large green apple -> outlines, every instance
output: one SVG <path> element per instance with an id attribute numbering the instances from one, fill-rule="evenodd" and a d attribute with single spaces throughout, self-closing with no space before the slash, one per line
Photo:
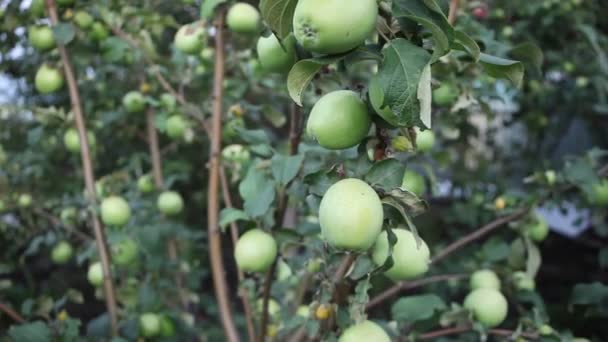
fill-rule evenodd
<path id="1" fill-rule="evenodd" d="M 73 19 L 77 26 L 81 28 L 82 29 L 87 29 L 91 27 L 94 21 L 93 17 L 87 12 L 81 10 L 76 12 Z"/>
<path id="2" fill-rule="evenodd" d="M 96 287 L 102 286 L 104 277 L 103 272 L 102 265 L 100 262 L 96 262 L 92 264 L 89 267 L 87 274 L 87 278 L 90 284 Z"/>
<path id="3" fill-rule="evenodd" d="M 598 183 L 593 186 L 593 191 L 592 202 L 597 205 L 602 206 L 608 206 L 608 179 L 603 179 L 602 181 Z"/>
<path id="4" fill-rule="evenodd" d="M 73 153 L 80 153 L 80 140 L 79 135 L 76 129 L 70 128 L 64 134 L 63 138 L 64 144 L 68 150 Z M 87 132 L 87 137 L 90 149 L 94 149 L 96 145 L 96 138 L 91 132 Z"/>
<path id="5" fill-rule="evenodd" d="M 33 26 L 28 29 L 28 35 L 30 44 L 35 48 L 42 51 L 48 50 L 55 47 L 55 41 L 52 29 L 47 26 Z"/>
<path id="6" fill-rule="evenodd" d="M 27 208 L 31 206 L 33 201 L 32 197 L 30 194 L 24 193 L 26 194 L 21 194 L 18 199 L 18 203 L 20 207 L 25 208 Z"/>
<path id="7" fill-rule="evenodd" d="M 143 313 L 139 318 L 139 325 L 141 334 L 145 337 L 155 337 L 161 333 L 161 320 L 160 316 L 154 313 Z"/>
<path id="8" fill-rule="evenodd" d="M 525 232 L 533 241 L 537 242 L 541 242 L 545 240 L 549 233 L 549 227 L 547 222 L 543 217 L 539 215 L 535 215 L 533 219 L 525 228 Z"/>
<path id="9" fill-rule="evenodd" d="M 123 226 L 128 223 L 131 216 L 131 210 L 128 203 L 124 198 L 117 196 L 112 196 L 103 200 L 101 204 L 101 217 L 104 224 L 112 226 Z"/>
<path id="10" fill-rule="evenodd" d="M 426 243 L 423 240 L 418 248 L 414 235 L 409 231 L 405 229 L 391 229 L 397 239 L 397 241 L 393 248 L 393 265 L 384 274 L 393 280 L 407 280 L 415 278 L 427 272 L 429 267 L 430 259 L 430 252 Z M 387 231 L 384 231 L 379 235 L 372 251 L 372 260 L 379 266 L 383 265 L 386 261 L 389 255 L 389 244 Z"/>
<path id="11" fill-rule="evenodd" d="M 363 341 L 372 342 L 389 342 L 392 340 L 382 327 L 371 321 L 367 320 L 363 322 L 350 327 L 345 329 L 341 336 L 339 337 L 338 342 L 359 342 Z"/>
<path id="12" fill-rule="evenodd" d="M 345 149 L 355 146 L 361 142 L 367 135 L 371 126 L 371 119 L 368 113 L 366 105 L 355 92 L 346 90 L 338 90 L 325 95 L 315 104 L 310 114 L 307 125 L 307 132 L 317 140 L 320 145 L 328 149 Z"/>
<path id="13" fill-rule="evenodd" d="M 138 91 L 129 91 L 123 98 L 122 102 L 126 110 L 131 113 L 144 111 L 146 105 L 144 96 Z"/>
<path id="14" fill-rule="evenodd" d="M 45 64 L 40 67 L 35 76 L 35 86 L 38 92 L 45 94 L 51 93 L 56 91 L 62 88 L 64 81 L 62 73 L 57 69 L 49 66 Z"/>
<path id="15" fill-rule="evenodd" d="M 437 88 L 432 92 L 433 101 L 440 106 L 449 106 L 453 104 L 459 96 L 457 88 L 450 83 L 444 82 Z"/>
<path id="16" fill-rule="evenodd" d="M 416 139 L 416 143 L 418 151 L 423 152 L 428 152 L 432 150 L 435 144 L 435 136 L 434 132 L 430 130 L 426 130 L 422 131 L 418 129 L 417 130 Z"/>
<path id="17" fill-rule="evenodd" d="M 136 241 L 128 237 L 121 240 L 117 243 L 111 246 L 112 255 L 112 259 L 116 264 L 121 265 L 128 265 L 133 263 L 136 259 L 138 255 L 139 251 L 138 245 Z"/>
<path id="18" fill-rule="evenodd" d="M 264 69 L 270 72 L 285 73 L 289 71 L 296 61 L 295 42 L 293 35 L 289 35 L 287 38 L 280 42 L 275 35 L 271 33 L 268 37 L 259 37 L 257 44 L 257 52 L 259 61 Z"/>
<path id="19" fill-rule="evenodd" d="M 168 136 L 174 139 L 183 139 L 185 133 L 189 126 L 188 121 L 181 115 L 176 114 L 171 116 L 167 119 L 166 126 Z"/>
<path id="20" fill-rule="evenodd" d="M 536 284 L 534 279 L 529 276 L 526 272 L 519 271 L 514 273 L 513 273 L 512 277 L 515 288 L 519 290 L 533 291 L 535 288 Z"/>
<path id="21" fill-rule="evenodd" d="M 248 272 L 264 272 L 268 270 L 273 263 L 277 256 L 278 250 L 277 244 L 273 236 L 260 229 L 253 229 L 248 231 L 239 238 L 236 245 L 234 254 L 238 268 L 243 271 Z"/>
<path id="22" fill-rule="evenodd" d="M 409 191 L 420 197 L 426 193 L 426 184 L 423 176 L 415 172 L 410 170 L 406 170 L 403 177 L 402 182 L 401 188 Z"/>
<path id="23" fill-rule="evenodd" d="M 65 241 L 61 241 L 55 245 L 51 252 L 51 258 L 54 263 L 59 264 L 63 264 L 69 261 L 73 255 L 73 251 L 72 247 L 69 242 Z"/>
<path id="24" fill-rule="evenodd" d="M 473 314 L 476 320 L 485 326 L 491 328 L 500 325 L 506 318 L 508 311 L 508 305 L 507 301 L 501 292 L 495 289 L 487 288 L 478 288 L 469 293 L 465 299 L 464 303 L 464 307 L 470 310 Z"/>
<path id="25" fill-rule="evenodd" d="M 480 288 L 489 288 L 493 289 L 500 290 L 501 286 L 501 282 L 496 273 L 491 270 L 484 269 L 476 271 L 471 275 L 470 280 L 470 289 L 473 290 Z"/>
<path id="26" fill-rule="evenodd" d="M 143 193 L 148 193 L 152 192 L 155 188 L 155 185 L 153 181 L 152 176 L 148 175 L 144 175 L 140 177 L 139 178 L 137 182 L 138 190 Z"/>
<path id="27" fill-rule="evenodd" d="M 257 9 L 248 3 L 240 2 L 233 5 L 228 11 L 226 20 L 227 22 L 227 27 L 234 32 L 246 34 L 252 34 L 258 32 L 260 28 L 260 15 Z"/>
<path id="28" fill-rule="evenodd" d="M 204 27 L 201 22 L 196 22 L 194 23 L 188 24 L 181 27 L 177 32 L 174 38 L 174 43 L 176 48 L 181 51 L 187 54 L 196 54 L 200 52 L 203 47 L 203 40 L 205 35 L 205 31 Z"/>
<path id="29" fill-rule="evenodd" d="M 159 195 L 157 202 L 157 206 L 160 212 L 165 215 L 169 216 L 173 216 L 179 214 L 183 210 L 184 204 L 183 200 L 180 194 L 174 191 L 165 191 Z"/>
<path id="30" fill-rule="evenodd" d="M 319 211 L 319 220 L 323 238 L 331 245 L 337 248 L 359 251 L 366 251 L 375 243 L 381 231 L 384 218 L 382 204 L 378 195 L 368 184 L 358 179 L 351 178 L 339 181 L 331 186 L 324 195 L 321 201 Z"/>
<path id="31" fill-rule="evenodd" d="M 293 18 L 294 35 L 304 49 L 321 54 L 336 54 L 351 50 L 364 43 L 374 30 L 376 26 L 378 7 L 376 0 L 301 0 L 297 3 Z"/>

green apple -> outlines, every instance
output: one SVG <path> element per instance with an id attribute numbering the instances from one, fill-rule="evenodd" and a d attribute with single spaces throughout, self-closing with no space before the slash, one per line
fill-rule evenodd
<path id="1" fill-rule="evenodd" d="M 163 93 L 160 97 L 160 103 L 163 108 L 169 112 L 174 112 L 177 106 L 177 102 L 176 97 L 169 93 Z"/>
<path id="2" fill-rule="evenodd" d="M 80 140 L 79 135 L 76 129 L 70 128 L 64 133 L 63 140 L 64 144 L 68 150 L 73 153 L 80 153 Z M 96 138 L 91 132 L 87 132 L 87 137 L 90 149 L 94 149 L 96 145 Z"/>
<path id="3" fill-rule="evenodd" d="M 247 162 L 250 158 L 250 153 L 247 148 L 242 145 L 238 144 L 232 144 L 234 145 L 229 145 L 223 148 L 222 153 L 222 159 L 229 162 L 236 163 L 242 163 Z"/>
<path id="4" fill-rule="evenodd" d="M 87 274 L 87 278 L 90 284 L 96 287 L 102 286 L 104 278 L 103 272 L 102 265 L 100 262 L 96 262 L 92 264 L 90 264 Z"/>
<path id="5" fill-rule="evenodd" d="M 309 51 L 322 54 L 336 54 L 352 50 L 365 42 L 375 29 L 378 13 L 377 0 L 359 0 L 355 1 L 349 0 L 301 0 L 297 3 L 293 18 L 293 31 L 297 40 L 303 48 Z"/>
<path id="6" fill-rule="evenodd" d="M 481 288 L 488 288 L 498 290 L 500 290 L 501 286 L 501 282 L 499 278 L 493 270 L 484 269 L 476 271 L 471 275 L 470 280 L 470 289 L 473 290 Z"/>
<path id="7" fill-rule="evenodd" d="M 223 140 L 230 142 L 238 138 L 240 134 L 239 130 L 245 128 L 245 124 L 244 119 L 239 117 L 230 120 L 225 124 L 222 130 L 222 134 Z"/>
<path id="8" fill-rule="evenodd" d="M 268 37 L 259 37 L 257 44 L 257 52 L 259 61 L 264 69 L 269 72 L 284 73 L 288 72 L 294 64 L 296 60 L 295 43 L 295 38 L 291 34 L 281 42 L 277 38 L 272 32 Z"/>
<path id="9" fill-rule="evenodd" d="M 40 17 L 44 15 L 45 11 L 45 6 L 44 1 L 46 0 L 32 0 L 31 4 L 29 8 L 29 12 L 35 17 Z"/>
<path id="10" fill-rule="evenodd" d="M 346 90 L 338 90 L 325 95 L 315 104 L 310 114 L 306 128 L 309 135 L 313 136 L 322 147 L 333 150 L 350 148 L 360 143 L 367 135 L 371 126 L 371 119 L 368 113 L 366 105 L 355 92 Z"/>
<path id="11" fill-rule="evenodd" d="M 584 88 L 588 86 L 589 84 L 589 79 L 586 77 L 582 76 L 578 76 L 575 81 L 576 87 L 579 88 Z"/>
<path id="12" fill-rule="evenodd" d="M 77 216 L 77 209 L 74 207 L 67 207 L 63 209 L 62 210 L 60 214 L 61 221 L 65 224 L 71 225 L 74 224 Z"/>
<path id="13" fill-rule="evenodd" d="M 339 181 L 331 186 L 324 195 L 321 201 L 319 211 L 319 220 L 323 239 L 334 247 L 344 249 L 358 251 L 366 251 L 375 243 L 381 231 L 384 218 L 382 204 L 378 195 L 370 185 L 358 179 L 351 178 Z"/>
<path id="14" fill-rule="evenodd" d="M 549 186 L 553 186 L 555 183 L 557 179 L 557 173 L 553 170 L 547 170 L 545 173 L 545 178 Z"/>
<path id="15" fill-rule="evenodd" d="M 308 318 L 310 315 L 310 309 L 308 306 L 304 305 L 300 305 L 297 310 L 296 313 L 297 316 L 300 316 L 304 318 Z"/>
<path id="16" fill-rule="evenodd" d="M 152 176 L 148 175 L 144 175 L 140 177 L 139 178 L 137 182 L 138 190 L 143 193 L 149 193 L 155 190 L 155 185 L 153 181 Z"/>
<path id="17" fill-rule="evenodd" d="M 103 200 L 101 204 L 101 217 L 104 224 L 112 226 L 123 226 L 128 223 L 131 216 L 131 210 L 128 203 L 124 198 L 117 196 L 112 196 Z"/>
<path id="18" fill-rule="evenodd" d="M 420 246 L 418 247 L 415 237 L 409 230 L 403 229 L 391 229 L 397 239 L 397 241 L 393 248 L 393 264 L 385 273 L 386 276 L 395 281 L 413 279 L 427 272 L 429 267 L 430 259 L 430 252 L 428 246 L 424 241 L 420 240 Z M 372 251 L 372 258 L 376 265 L 380 266 L 384 264 L 389 256 L 389 244 L 387 231 L 384 231 L 379 235 Z"/>
<path id="19" fill-rule="evenodd" d="M 435 142 L 435 135 L 433 131 L 429 130 L 421 131 L 419 129 L 415 129 L 417 130 L 416 141 L 416 143 L 418 151 L 423 152 L 428 152 L 432 150 L 434 146 Z"/>
<path id="20" fill-rule="evenodd" d="M 18 203 L 20 207 L 25 208 L 31 207 L 33 200 L 31 195 L 26 193 L 27 194 L 21 194 L 18 199 Z"/>
<path id="21" fill-rule="evenodd" d="M 278 252 L 277 244 L 273 236 L 260 229 L 253 229 L 248 231 L 240 237 L 236 244 L 234 254 L 238 268 L 243 271 L 248 272 L 265 272 L 270 268 L 277 256 Z"/>
<path id="22" fill-rule="evenodd" d="M 33 26 L 28 29 L 28 36 L 30 44 L 35 48 L 42 51 L 48 50 L 55 47 L 56 43 L 54 37 L 53 32 L 51 28 L 47 26 Z"/>
<path id="23" fill-rule="evenodd" d="M 281 310 L 281 307 L 277 301 L 271 298 L 269 298 L 268 307 L 268 312 L 269 316 L 277 318 Z M 263 300 L 264 299 L 260 298 L 256 301 L 256 312 L 260 315 L 261 315 L 263 308 Z"/>
<path id="24" fill-rule="evenodd" d="M 426 184 L 423 176 L 415 172 L 410 170 L 406 170 L 402 179 L 402 183 L 401 188 L 409 191 L 420 197 L 426 193 Z"/>
<path id="25" fill-rule="evenodd" d="M 457 99 L 459 95 L 458 88 L 449 83 L 445 82 L 437 88 L 432 91 L 432 97 L 435 104 L 441 106 L 451 106 Z"/>
<path id="26" fill-rule="evenodd" d="M 169 216 L 173 216 L 178 214 L 182 211 L 184 207 L 184 203 L 182 198 L 180 194 L 174 191 L 165 191 L 159 195 L 157 202 L 157 206 L 160 212 L 165 215 Z"/>
<path id="27" fill-rule="evenodd" d="M 155 337 L 161 333 L 161 320 L 160 316 L 154 313 L 143 313 L 139 318 L 139 325 L 141 334 L 145 337 Z"/>
<path id="28" fill-rule="evenodd" d="M 91 27 L 91 31 L 90 35 L 93 40 L 98 41 L 102 41 L 106 39 L 109 35 L 108 29 L 107 29 L 103 23 L 99 22 L 94 22 Z"/>
<path id="29" fill-rule="evenodd" d="M 138 91 L 130 91 L 124 96 L 122 101 L 123 105 L 127 111 L 131 113 L 140 112 L 144 110 L 146 105 L 144 96 Z"/>
<path id="30" fill-rule="evenodd" d="M 136 241 L 129 237 L 123 239 L 117 243 L 111 246 L 112 256 L 114 262 L 119 265 L 128 265 L 133 263 L 137 258 L 139 251 L 138 245 Z"/>
<path id="31" fill-rule="evenodd" d="M 323 259 L 319 258 L 314 258 L 316 259 L 309 260 L 306 267 L 308 272 L 311 273 L 315 273 L 319 272 L 323 263 Z"/>
<path id="32" fill-rule="evenodd" d="M 591 202 L 599 206 L 608 206 L 608 179 L 604 179 L 600 181 L 600 182 L 593 185 L 593 191 L 592 195 Z"/>
<path id="33" fill-rule="evenodd" d="M 516 289 L 521 290 L 533 291 L 535 288 L 535 280 L 528 275 L 527 273 L 520 271 L 513 273 L 512 278 Z"/>
<path id="34" fill-rule="evenodd" d="M 171 337 L 175 335 L 176 330 L 174 322 L 167 316 L 166 315 L 162 315 L 161 317 L 161 321 L 160 336 L 165 337 Z"/>
<path id="35" fill-rule="evenodd" d="M 345 329 L 341 336 L 339 337 L 338 342 L 359 342 L 363 341 L 376 342 L 389 342 L 392 340 L 382 327 L 371 321 L 367 320 L 355 325 Z"/>
<path id="36" fill-rule="evenodd" d="M 550 325 L 544 324 L 538 330 L 539 334 L 542 336 L 546 336 L 553 335 L 555 331 L 554 330 Z"/>
<path id="37" fill-rule="evenodd" d="M 504 37 L 508 38 L 512 36 L 514 34 L 514 30 L 512 26 L 506 26 L 502 29 L 501 33 Z"/>
<path id="38" fill-rule="evenodd" d="M 81 10 L 76 12 L 73 19 L 77 26 L 81 28 L 82 29 L 87 29 L 91 27 L 94 21 L 93 17 L 87 12 Z"/>
<path id="39" fill-rule="evenodd" d="M 200 54 L 201 59 L 205 61 L 211 61 L 214 55 L 214 49 L 207 47 L 208 48 L 203 48 Z"/>
<path id="40" fill-rule="evenodd" d="M 73 249 L 69 242 L 65 241 L 61 241 L 55 245 L 51 252 L 51 258 L 54 263 L 59 264 L 64 264 L 70 260 L 73 254 Z"/>
<path id="41" fill-rule="evenodd" d="M 196 22 L 194 23 L 188 24 L 181 27 L 177 32 L 174 38 L 174 43 L 176 48 L 184 53 L 189 54 L 198 54 L 203 47 L 203 41 L 205 34 L 205 30 L 202 22 Z"/>
<path id="42" fill-rule="evenodd" d="M 541 242 L 545 240 L 549 233 L 549 227 L 547 221 L 541 215 L 535 215 L 530 223 L 525 226 L 525 232 L 533 241 L 537 242 Z"/>
<path id="43" fill-rule="evenodd" d="M 40 67 L 37 72 L 35 76 L 35 86 L 38 91 L 43 94 L 46 94 L 54 92 L 62 88 L 64 82 L 63 75 L 58 69 L 52 67 L 45 64 Z"/>
<path id="44" fill-rule="evenodd" d="M 246 34 L 252 34 L 258 32 L 260 28 L 260 15 L 257 9 L 248 3 L 240 2 L 231 6 L 227 14 L 226 22 L 229 29 L 234 32 Z"/>
<path id="45" fill-rule="evenodd" d="M 174 139 L 183 139 L 186 131 L 189 127 L 188 121 L 181 116 L 176 114 L 171 116 L 167 119 L 166 126 L 168 136 Z"/>
<path id="46" fill-rule="evenodd" d="M 489 328 L 490 328 L 500 325 L 506 318 L 508 311 L 508 305 L 507 301 L 501 292 L 495 289 L 487 288 L 478 288 L 469 293 L 465 299 L 464 303 L 464 307 L 470 310 L 477 321 Z"/>

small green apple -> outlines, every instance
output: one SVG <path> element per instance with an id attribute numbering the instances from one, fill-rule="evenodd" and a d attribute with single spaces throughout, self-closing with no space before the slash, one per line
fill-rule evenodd
<path id="1" fill-rule="evenodd" d="M 72 225 L 75 223 L 77 215 L 77 209 L 74 207 L 67 207 L 63 209 L 62 210 L 60 214 L 61 221 L 65 224 Z"/>
<path id="2" fill-rule="evenodd" d="M 549 226 L 546 220 L 540 215 L 534 215 L 531 222 L 525 226 L 525 232 L 533 241 L 537 242 L 541 242 L 545 240 L 549 233 Z"/>
<path id="3" fill-rule="evenodd" d="M 519 271 L 514 273 L 513 272 L 512 278 L 516 289 L 521 290 L 532 291 L 535 289 L 536 283 L 535 285 L 535 280 L 528 275 L 528 274 L 524 272 Z"/>
<path id="4" fill-rule="evenodd" d="M 250 160 L 250 152 L 243 145 L 237 144 L 232 144 L 234 145 L 229 145 L 223 148 L 222 153 L 222 159 L 229 162 L 236 163 L 244 163 Z"/>
<path id="5" fill-rule="evenodd" d="M 447 82 L 444 82 L 437 88 L 432 91 L 432 96 L 433 100 L 437 105 L 442 106 L 451 106 L 457 99 L 459 95 L 458 92 L 458 88 Z"/>
<path id="6" fill-rule="evenodd" d="M 423 176 L 415 172 L 410 170 L 406 170 L 403 175 L 401 188 L 402 188 L 411 192 L 418 196 L 423 196 L 426 192 L 426 184 Z"/>
<path id="7" fill-rule="evenodd" d="M 268 307 L 268 315 L 274 318 L 278 318 L 278 316 L 281 310 L 281 307 L 277 301 L 271 298 L 269 298 Z M 256 312 L 261 315 L 263 308 L 263 299 L 261 298 L 256 301 Z"/>
<path id="8" fill-rule="evenodd" d="M 100 262 L 96 262 L 92 264 L 90 264 L 87 274 L 87 278 L 90 284 L 96 287 L 102 286 L 104 278 L 103 272 L 102 265 Z"/>
<path id="9" fill-rule="evenodd" d="M 94 22 L 91 27 L 91 31 L 90 35 L 93 40 L 98 41 L 102 41 L 106 39 L 109 35 L 108 29 L 107 29 L 103 23 L 99 22 Z"/>
<path id="10" fill-rule="evenodd" d="M 429 267 L 430 259 L 430 252 L 426 243 L 421 239 L 419 248 L 415 238 L 409 230 L 403 229 L 391 229 L 397 239 L 397 241 L 393 248 L 392 259 L 393 257 L 393 265 L 384 274 L 394 281 L 414 279 L 427 272 Z M 379 266 L 383 265 L 386 261 L 389 255 L 389 244 L 387 231 L 383 231 L 378 237 L 372 251 L 372 260 Z"/>
<path id="11" fill-rule="evenodd" d="M 161 333 L 161 320 L 160 316 L 154 313 L 143 313 L 139 318 L 139 325 L 141 334 L 145 337 L 155 337 Z"/>
<path id="12" fill-rule="evenodd" d="M 128 265 L 133 263 L 137 258 L 139 251 L 138 245 L 136 241 L 129 237 L 123 239 L 116 244 L 112 245 L 111 248 L 113 260 L 117 265 Z"/>
<path id="13" fill-rule="evenodd" d="M 186 131 L 189 127 L 189 122 L 180 115 L 176 114 L 171 116 L 167 119 L 166 126 L 168 136 L 174 139 L 183 139 Z"/>
<path id="14" fill-rule="evenodd" d="M 47 26 L 33 26 L 28 29 L 28 36 L 30 44 L 36 49 L 41 51 L 45 51 L 55 47 L 56 43 L 54 37 L 53 32 L 51 28 Z"/>
<path id="15" fill-rule="evenodd" d="M 63 75 L 60 70 L 44 64 L 38 70 L 35 76 L 35 86 L 38 91 L 43 94 L 46 94 L 54 92 L 62 88 L 64 82 Z"/>
<path id="16" fill-rule="evenodd" d="M 608 179 L 604 179 L 600 181 L 600 182 L 593 185 L 593 191 L 591 199 L 591 202 L 599 206 L 608 206 Z"/>
<path id="17" fill-rule="evenodd" d="M 546 336 L 553 335 L 555 332 L 553 328 L 549 325 L 545 324 L 538 329 L 539 334 L 542 336 Z"/>
<path id="18" fill-rule="evenodd" d="M 496 273 L 491 270 L 483 269 L 485 270 L 480 270 L 476 271 L 471 275 L 470 282 L 470 289 L 473 290 L 481 288 L 488 288 L 498 290 L 500 290 L 501 286 L 501 282 L 499 278 Z"/>
<path id="19" fill-rule="evenodd" d="M 65 241 L 61 241 L 55 245 L 51 252 L 51 258 L 54 263 L 59 264 L 64 264 L 70 260 L 73 254 L 73 249 L 69 242 Z"/>
<path id="20" fill-rule="evenodd" d="M 234 254 L 238 268 L 243 271 L 248 272 L 264 272 L 268 270 L 273 263 L 277 256 L 278 250 L 277 244 L 273 236 L 260 229 L 253 229 L 248 231 L 240 237 L 236 244 Z"/>
<path id="21" fill-rule="evenodd" d="M 65 146 L 66 146 L 67 150 L 73 153 L 80 153 L 80 140 L 79 135 L 76 129 L 70 128 L 64 133 L 63 140 Z M 89 144 L 89 148 L 94 149 L 96 146 L 96 139 L 92 132 L 87 132 L 87 139 Z"/>
<path id="22" fill-rule="evenodd" d="M 473 314 L 476 320 L 485 326 L 491 328 L 500 325 L 506 318 L 508 311 L 508 302 L 499 290 L 488 288 L 478 288 L 469 293 L 465 299 L 464 303 L 464 307 L 470 310 Z"/>
<path id="23" fill-rule="evenodd" d="M 392 340 L 382 327 L 371 321 L 367 320 L 355 325 L 345 329 L 341 336 L 339 337 L 338 342 L 359 342 L 363 341 L 376 342 L 389 342 Z"/>
<path id="24" fill-rule="evenodd" d="M 205 34 L 205 30 L 202 22 L 196 22 L 194 23 L 188 24 L 181 27 L 177 32 L 174 38 L 174 43 L 176 48 L 184 53 L 189 54 L 198 54 L 203 47 L 203 41 Z"/>
<path id="25" fill-rule="evenodd" d="M 163 108 L 169 112 L 174 112 L 177 106 L 177 102 L 176 97 L 169 93 L 163 93 L 160 97 L 160 103 Z"/>
<path id="26" fill-rule="evenodd" d="M 131 210 L 128 203 L 124 198 L 117 196 L 112 196 L 103 200 L 101 204 L 101 217 L 104 224 L 112 226 L 123 226 L 128 223 L 131 216 Z"/>
<path id="27" fill-rule="evenodd" d="M 433 131 L 429 130 L 419 131 L 421 130 L 417 129 L 416 139 L 416 143 L 418 151 L 423 152 L 428 152 L 432 150 L 434 146 L 435 142 L 435 135 Z"/>
<path id="28" fill-rule="evenodd" d="M 33 201 L 32 197 L 31 195 L 26 193 L 27 194 L 21 194 L 18 199 L 18 203 L 21 208 L 27 208 L 31 206 Z"/>
<path id="29" fill-rule="evenodd" d="M 87 12 L 82 10 L 78 10 L 75 15 L 73 19 L 77 26 L 82 29 L 87 29 L 91 27 L 94 21 L 93 17 Z"/>
<path id="30" fill-rule="evenodd" d="M 124 96 L 122 101 L 123 105 L 127 111 L 131 113 L 140 112 L 144 110 L 146 105 L 145 99 L 143 95 L 138 91 L 130 91 Z"/>
<path id="31" fill-rule="evenodd" d="M 297 310 L 296 313 L 297 316 L 300 316 L 304 318 L 308 318 L 310 315 L 310 309 L 308 306 L 304 305 L 300 305 Z"/>
<path id="32" fill-rule="evenodd" d="M 164 315 L 161 316 L 161 321 L 160 336 L 165 337 L 171 337 L 175 335 L 176 330 L 174 322 L 168 316 Z"/>
<path id="33" fill-rule="evenodd" d="M 139 177 L 137 182 L 138 190 L 142 193 L 149 193 L 155 190 L 155 185 L 151 175 L 144 175 L 140 177 Z"/>
<path id="34" fill-rule="evenodd" d="M 237 33 L 248 34 L 256 33 L 260 28 L 260 15 L 257 9 L 248 3 L 240 2 L 231 6 L 227 14 L 226 20 L 228 28 L 232 31 Z"/>
<path id="35" fill-rule="evenodd" d="M 160 212 L 165 215 L 169 216 L 173 216 L 178 214 L 182 211 L 184 207 L 184 203 L 182 198 L 180 194 L 174 191 L 165 191 L 159 195 L 157 202 L 157 206 Z"/>

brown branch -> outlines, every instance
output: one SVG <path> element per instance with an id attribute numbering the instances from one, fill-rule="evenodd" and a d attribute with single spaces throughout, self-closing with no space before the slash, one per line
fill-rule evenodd
<path id="1" fill-rule="evenodd" d="M 224 57 L 224 20 L 225 10 L 219 10 L 216 25 L 215 48 L 215 65 L 213 85 L 213 108 L 211 133 L 209 137 L 211 141 L 209 157 L 210 157 L 209 166 L 207 215 L 208 225 L 209 253 L 213 277 L 214 287 L 224 330 L 228 341 L 240 341 L 231 311 L 225 276 L 225 269 L 222 257 L 222 238 L 219 226 L 219 200 L 218 195 L 219 191 L 220 157 L 221 144 L 223 87 L 225 62 Z"/>
<path id="2" fill-rule="evenodd" d="M 164 189 L 164 181 L 162 169 L 162 162 L 161 158 L 157 131 L 155 125 L 155 114 L 153 108 L 149 108 L 146 112 L 147 134 L 147 138 L 152 166 L 154 182 L 158 189 Z M 188 309 L 188 299 L 187 294 L 184 289 L 184 285 L 183 276 L 179 268 L 178 264 L 174 276 L 175 285 L 183 311 Z M 177 243 L 175 238 L 169 238 L 166 243 L 167 254 L 170 261 L 176 264 L 179 263 L 177 248 Z"/>
<path id="3" fill-rule="evenodd" d="M 54 226 L 63 227 L 69 232 L 75 235 L 84 242 L 88 242 L 94 239 L 85 233 L 80 231 L 76 228 L 63 222 L 57 217 L 46 211 L 42 208 L 34 208 L 34 212 L 50 221 Z"/>
<path id="4" fill-rule="evenodd" d="M 25 323 L 26 321 L 24 318 L 11 308 L 5 304 L 0 302 L 0 311 L 1 311 L 8 315 L 12 319 L 16 322 L 22 324 L 20 323 Z"/>
<path id="5" fill-rule="evenodd" d="M 86 127 L 76 80 L 71 62 L 67 50 L 64 45 L 58 43 L 58 48 L 67 82 L 73 111 L 79 136 L 81 148 L 80 147 L 82 164 L 87 195 L 91 208 L 92 213 L 91 217 L 96 244 L 102 266 L 104 278 L 104 293 L 110 321 L 111 336 L 116 336 L 118 331 L 117 306 L 114 285 L 112 280 L 111 265 L 111 258 L 108 249 L 104 228 L 99 220 L 96 211 L 95 181 L 93 167 L 87 135 L 87 129 Z M 57 25 L 59 21 L 56 6 L 54 0 L 46 0 L 46 5 L 52 25 Z"/>
<path id="6" fill-rule="evenodd" d="M 422 334 L 416 337 L 416 340 L 429 340 L 437 338 L 446 336 L 455 335 L 467 332 L 472 331 L 472 326 L 465 326 L 463 327 L 456 327 L 446 328 Z M 503 336 L 507 337 L 516 334 L 516 331 L 509 330 L 503 329 L 490 329 L 487 334 L 498 336 Z M 523 332 L 519 334 L 519 335 L 528 339 L 536 340 L 539 337 L 537 333 L 527 332 Z"/>
<path id="7" fill-rule="evenodd" d="M 401 292 L 428 285 L 433 283 L 445 281 L 455 279 L 463 279 L 469 276 L 465 274 L 447 274 L 445 275 L 437 275 L 429 277 L 411 281 L 401 282 L 376 296 L 366 304 L 366 310 L 369 310 L 388 299 L 396 295 Z"/>
<path id="8" fill-rule="evenodd" d="M 448 22 L 453 25 L 455 22 L 457 17 L 457 13 L 459 8 L 460 2 L 460 0 L 451 0 L 450 5 L 448 17 Z"/>
<path id="9" fill-rule="evenodd" d="M 257 341 L 259 342 L 263 342 L 266 340 L 266 336 L 269 317 L 268 308 L 270 300 L 270 294 L 273 280 L 278 261 L 278 258 L 274 260 L 274 261 L 269 269 L 266 274 L 262 296 L 262 315 L 260 323 L 259 334 Z"/>

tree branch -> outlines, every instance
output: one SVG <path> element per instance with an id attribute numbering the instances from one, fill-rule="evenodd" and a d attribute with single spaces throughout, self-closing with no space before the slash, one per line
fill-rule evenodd
<path id="1" fill-rule="evenodd" d="M 80 146 L 82 164 L 87 195 L 91 208 L 92 213 L 91 217 L 96 244 L 102 266 L 104 281 L 104 293 L 110 321 L 111 336 L 116 336 L 118 332 L 117 304 L 116 302 L 114 285 L 112 280 L 111 265 L 111 258 L 108 249 L 104 228 L 99 220 L 96 212 L 95 181 L 92 162 L 87 135 L 87 129 L 86 127 L 76 80 L 71 62 L 66 48 L 61 44 L 57 44 L 67 82 L 71 102 L 80 141 Z M 58 18 L 56 6 L 54 0 L 46 0 L 46 5 L 52 25 L 58 25 Z"/>
<path id="2" fill-rule="evenodd" d="M 8 315 L 12 319 L 16 322 L 21 324 L 26 322 L 26 320 L 15 311 L 7 305 L 1 302 L 0 303 L 0 311 L 1 311 Z"/>
<path id="3" fill-rule="evenodd" d="M 460 0 L 451 0 L 450 3 L 450 5 L 448 17 L 448 22 L 453 25 L 455 22 L 457 17 L 457 13 L 459 8 L 460 2 Z"/>
<path id="4" fill-rule="evenodd" d="M 215 43 L 215 65 L 213 85 L 213 107 L 211 133 L 208 138 L 211 140 L 209 158 L 209 166 L 207 215 L 208 225 L 209 251 L 215 291 L 224 330 L 228 341 L 235 342 L 240 340 L 231 311 L 225 276 L 225 269 L 222 257 L 222 238 L 219 226 L 219 184 L 221 139 L 223 88 L 225 62 L 224 57 L 224 20 L 225 10 L 220 10 L 217 15 Z"/>

